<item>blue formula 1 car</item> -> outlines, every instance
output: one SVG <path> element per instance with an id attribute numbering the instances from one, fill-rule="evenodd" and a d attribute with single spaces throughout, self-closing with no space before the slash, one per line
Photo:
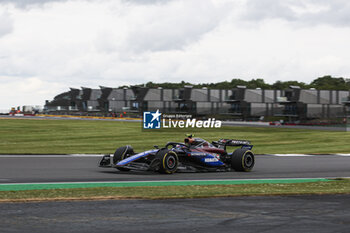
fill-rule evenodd
<path id="1" fill-rule="evenodd" d="M 232 171 L 230 170 L 250 172 L 254 166 L 255 161 L 253 152 L 251 150 L 253 146 L 249 141 L 244 140 L 222 139 L 210 143 L 200 138 L 194 138 L 188 134 L 183 143 L 173 142 L 168 142 L 162 149 L 154 145 L 155 149 L 150 150 L 139 153 L 135 153 L 131 146 L 124 146 L 117 149 L 113 155 L 104 155 L 99 163 L 99 167 L 112 167 L 122 171 L 136 170 L 151 171 L 156 171 L 161 173 L 170 174 L 180 171 Z M 227 152 L 227 146 L 239 146 L 239 148 L 230 153 Z"/>

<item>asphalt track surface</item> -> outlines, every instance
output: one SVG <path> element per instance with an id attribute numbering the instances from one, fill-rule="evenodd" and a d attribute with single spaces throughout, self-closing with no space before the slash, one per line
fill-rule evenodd
<path id="1" fill-rule="evenodd" d="M 215 198 L 185 199 L 157 200 L 125 200 L 58 202 L 18 203 L 0 203 L 0 232 L 111 232 L 153 232 L 158 233 L 169 232 L 199 232 L 203 233 L 222 232 L 242 232 L 246 233 L 261 232 L 319 232 L 349 232 L 350 226 L 350 195 L 303 195 L 299 196 L 270 196 Z M 152 172 L 121 172 L 116 170 L 97 167 L 98 157 L 45 155 L 25 155 L 21 156 L 11 155 L 0 155 L 0 183 L 61 182 L 112 181 L 188 180 L 248 179 L 291 178 L 350 177 L 350 155 L 284 156 L 262 155 L 256 155 L 256 165 L 253 171 L 248 173 L 236 172 L 177 173 L 170 175 L 163 175 Z"/>
<path id="2" fill-rule="evenodd" d="M 298 155 L 292 156 L 257 155 L 255 166 L 252 172 L 215 172 L 193 173 L 183 172 L 170 175 L 166 175 L 153 172 L 122 172 L 112 168 L 101 168 L 97 166 L 100 157 L 92 156 L 87 157 L 83 155 L 74 156 L 64 155 L 0 155 L 0 183 L 16 183 L 49 182 L 78 182 L 101 181 L 145 181 L 178 180 L 207 180 L 230 179 L 258 179 L 281 178 L 325 178 L 350 177 L 350 156 L 328 155 L 302 156 Z"/>
<path id="3" fill-rule="evenodd" d="M 291 233 L 300 232 L 315 232 L 319 233 L 340 232 L 348 233 L 350 228 L 350 195 L 319 195 L 309 196 L 282 196 L 246 197 L 191 199 L 153 200 L 126 200 L 63 202 L 17 203 L 0 203 L 0 232 L 29 232 L 43 233 L 50 232 L 54 233 L 69 232 L 149 232 L 155 233 L 190 232 L 212 233 L 217 232 L 242 232 L 246 233 L 265 232 Z"/>

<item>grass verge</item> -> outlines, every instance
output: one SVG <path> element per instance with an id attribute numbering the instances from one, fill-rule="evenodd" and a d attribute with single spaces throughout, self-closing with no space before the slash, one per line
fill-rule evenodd
<path id="1" fill-rule="evenodd" d="M 0 191 L 0 202 L 17 202 L 40 201 L 78 200 L 94 200 L 117 199 L 163 199 L 186 198 L 224 197 L 243 196 L 278 195 L 295 195 L 318 194 L 350 194 L 350 179 L 340 179 L 327 182 L 294 183 L 284 184 L 255 184 L 233 185 L 183 186 L 149 187 L 110 187 L 88 188 L 66 189 L 38 190 L 16 191 Z"/>
<path id="2" fill-rule="evenodd" d="M 251 141 L 254 145 L 254 152 L 258 154 L 281 153 L 310 153 L 314 154 L 329 153 L 350 153 L 350 133 L 346 132 L 340 132 L 294 129 L 265 128 L 251 127 L 223 127 L 219 129 L 173 129 L 147 130 L 142 131 L 140 122 L 91 121 L 73 120 L 45 120 L 23 119 L 0 119 L 0 154 L 54 154 L 95 153 L 99 154 L 108 153 L 113 153 L 116 148 L 125 145 L 132 145 L 136 151 L 148 150 L 154 145 L 162 146 L 169 141 L 182 141 L 185 133 L 194 133 L 196 137 L 201 137 L 209 141 L 216 140 L 220 138 L 246 139 Z"/>

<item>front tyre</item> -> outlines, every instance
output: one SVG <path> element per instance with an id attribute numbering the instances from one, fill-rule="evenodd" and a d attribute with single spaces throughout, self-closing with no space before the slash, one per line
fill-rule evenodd
<path id="1" fill-rule="evenodd" d="M 116 150 L 113 157 L 113 163 L 114 165 L 118 163 L 118 162 L 127 158 L 134 154 L 134 151 L 132 147 L 128 145 L 116 149 Z M 131 169 L 121 167 L 117 167 L 118 170 L 123 171 L 128 171 Z"/>
<path id="2" fill-rule="evenodd" d="M 168 174 L 172 174 L 176 172 L 178 167 L 178 158 L 177 154 L 173 151 L 165 149 L 161 150 L 159 150 L 157 154 L 155 159 L 158 159 L 159 161 L 160 162 L 158 171 L 161 173 Z"/>
<path id="3" fill-rule="evenodd" d="M 236 171 L 241 171 L 248 172 L 252 170 L 254 166 L 255 162 L 255 160 L 253 152 L 249 150 L 245 149 L 236 149 L 232 155 L 231 160 L 231 167 Z"/>

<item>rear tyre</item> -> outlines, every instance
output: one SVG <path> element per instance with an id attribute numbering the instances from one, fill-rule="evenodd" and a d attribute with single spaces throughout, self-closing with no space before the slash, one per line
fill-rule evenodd
<path id="1" fill-rule="evenodd" d="M 168 174 L 172 174 L 176 172 L 178 167 L 178 158 L 177 154 L 173 151 L 165 149 L 161 150 L 159 150 L 155 158 L 159 160 L 159 167 L 158 171 L 161 173 Z"/>
<path id="2" fill-rule="evenodd" d="M 252 170 L 254 166 L 255 162 L 255 160 L 253 152 L 249 150 L 245 149 L 236 149 L 232 155 L 231 160 L 231 167 L 236 171 L 241 171 L 248 172 Z"/>
<path id="3" fill-rule="evenodd" d="M 128 145 L 116 149 L 116 150 L 113 157 L 113 163 L 114 165 L 120 161 L 126 159 L 128 157 L 129 157 L 134 154 L 134 151 L 132 147 Z M 128 171 L 131 169 L 121 167 L 117 167 L 118 170 L 123 171 Z"/>

